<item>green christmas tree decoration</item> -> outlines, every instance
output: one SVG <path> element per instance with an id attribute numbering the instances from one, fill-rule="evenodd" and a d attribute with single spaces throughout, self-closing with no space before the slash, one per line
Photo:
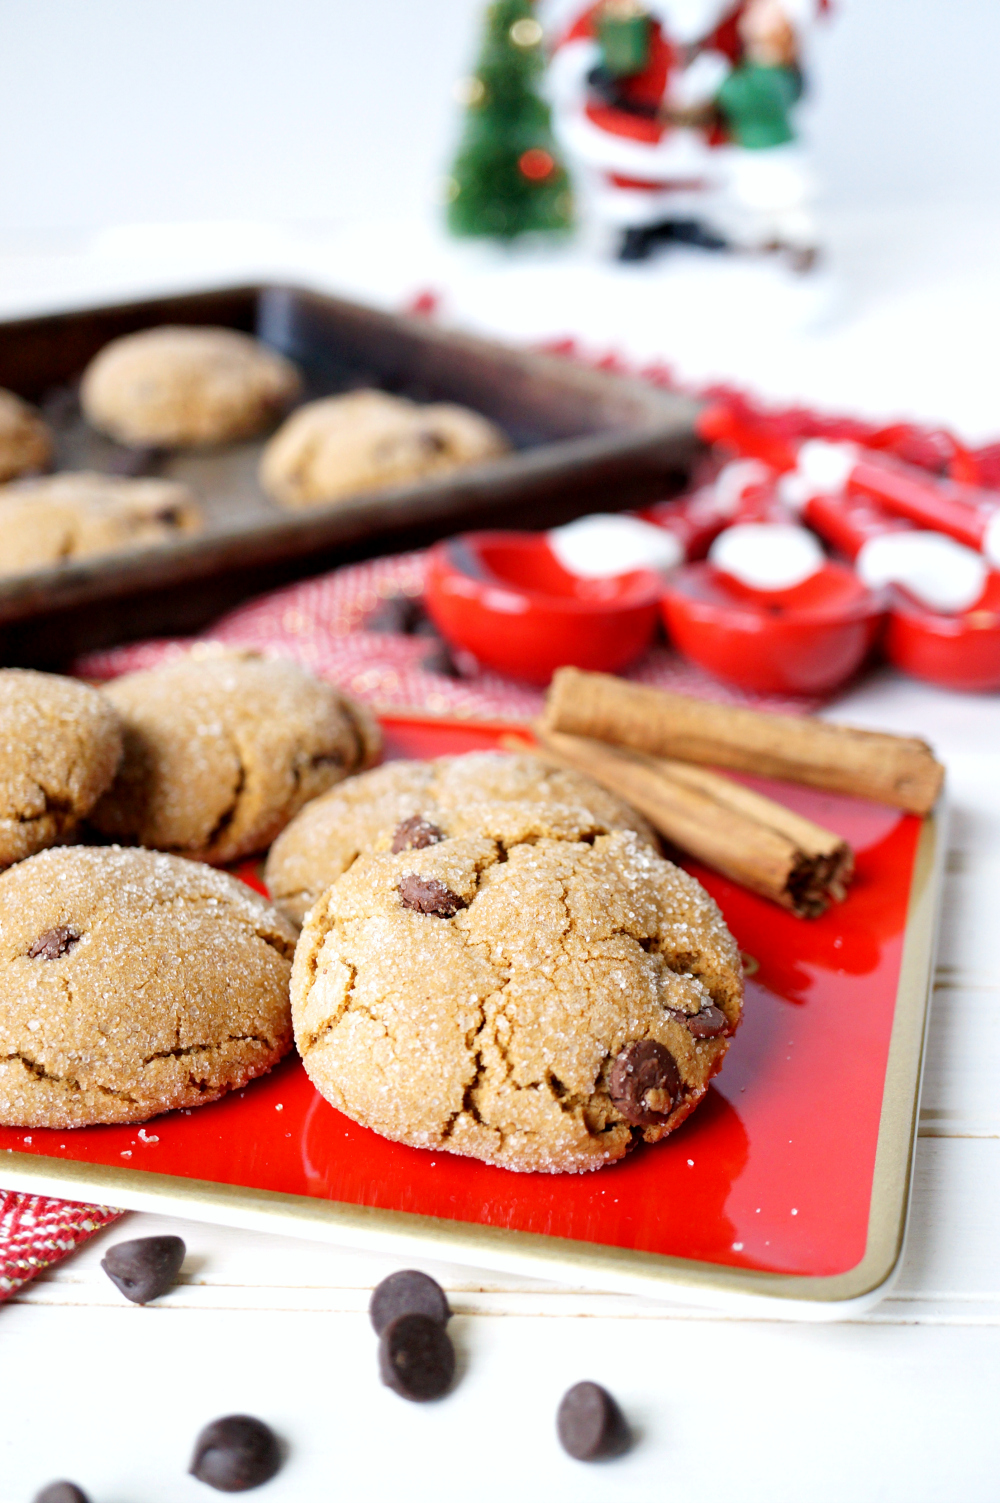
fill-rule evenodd
<path id="1" fill-rule="evenodd" d="M 558 154 L 548 107 L 537 89 L 544 67 L 542 30 L 529 0 L 494 0 L 487 12 L 484 42 L 475 74 L 463 83 L 463 97 L 467 107 L 463 136 L 446 185 L 448 227 L 455 236 L 485 236 L 508 241 L 524 234 L 564 232 L 573 226 L 573 202 L 568 176 Z"/>

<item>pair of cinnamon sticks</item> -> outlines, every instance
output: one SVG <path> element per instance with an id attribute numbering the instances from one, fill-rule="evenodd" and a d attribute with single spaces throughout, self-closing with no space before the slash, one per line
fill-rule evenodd
<path id="1" fill-rule="evenodd" d="M 802 916 L 816 917 L 845 895 L 855 865 L 851 848 L 840 836 L 701 764 L 746 771 L 876 800 L 918 814 L 928 813 L 939 794 L 945 772 L 924 741 L 851 728 L 806 717 L 783 716 L 708 702 L 566 667 L 555 674 L 537 736 L 546 757 L 588 774 L 635 806 L 669 841 L 733 879 Z"/>

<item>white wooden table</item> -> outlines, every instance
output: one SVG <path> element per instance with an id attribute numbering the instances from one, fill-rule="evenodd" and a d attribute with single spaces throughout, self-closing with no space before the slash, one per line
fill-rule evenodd
<path id="1" fill-rule="evenodd" d="M 103 1234 L 0 1311 L 0 1503 L 26 1503 L 41 1484 L 61 1475 L 76 1479 L 96 1503 L 182 1503 L 211 1495 L 185 1473 L 194 1436 L 205 1421 L 240 1410 L 266 1418 L 287 1441 L 289 1461 L 261 1498 L 299 1503 L 404 1499 L 409 1503 L 545 1503 L 685 1499 L 772 1503 L 938 1503 L 992 1503 L 1000 1494 L 1000 1448 L 995 1410 L 1000 1381 L 1000 742 L 998 701 L 939 693 L 883 671 L 830 711 L 855 723 L 927 735 L 947 763 L 953 810 L 941 940 L 909 1241 L 903 1272 L 890 1298 L 850 1325 L 808 1326 L 726 1317 L 425 1263 L 450 1292 L 461 1377 L 450 1397 L 431 1407 L 406 1404 L 377 1383 L 374 1340 L 365 1311 L 371 1286 L 395 1265 L 383 1258 L 137 1214 Z M 565 1458 L 553 1438 L 554 1410 L 566 1386 L 587 1376 L 615 1391 L 639 1438 L 626 1458 L 588 1467 Z M 108 1242 L 161 1231 L 179 1232 L 189 1244 L 181 1285 L 148 1309 L 127 1305 L 98 1267 Z M 0 310 L 112 291 L 110 273 L 30 277 L 19 261 L 19 279 Z"/>

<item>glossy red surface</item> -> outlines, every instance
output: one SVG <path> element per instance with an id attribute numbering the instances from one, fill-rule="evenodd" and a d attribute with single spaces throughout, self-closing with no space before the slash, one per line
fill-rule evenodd
<path id="1" fill-rule="evenodd" d="M 886 655 L 895 666 L 914 676 L 951 689 L 970 692 L 992 691 L 1000 688 L 1000 573 L 990 573 L 985 591 L 974 608 L 960 614 L 951 615 L 930 611 L 903 589 L 894 587 L 890 593 L 891 607 L 885 640 Z"/>
<path id="2" fill-rule="evenodd" d="M 854 674 L 876 640 L 885 608 L 849 568 L 829 561 L 817 574 L 792 589 L 766 592 L 753 590 L 709 564 L 694 564 L 673 572 L 666 582 L 661 608 L 669 636 L 678 649 L 714 675 L 756 692 L 823 693 L 833 689 Z"/>
<path id="3" fill-rule="evenodd" d="M 567 572 L 554 557 L 543 534 L 488 532 L 465 535 L 437 545 L 431 553 L 424 600 L 433 622 L 449 642 L 472 653 L 481 664 L 532 683 L 547 684 L 556 668 L 567 665 L 599 671 L 616 671 L 644 652 L 655 630 L 662 583 L 658 575 L 643 569 L 604 579 L 582 579 Z"/>
<path id="4" fill-rule="evenodd" d="M 718 900 L 737 939 L 760 967 L 748 982 L 745 1020 L 702 1106 L 675 1135 L 653 1148 L 640 1148 L 619 1166 L 580 1176 L 520 1175 L 449 1155 L 398 1146 L 351 1122 L 319 1098 L 295 1057 L 252 1086 L 214 1105 L 155 1119 L 142 1128 L 111 1127 L 70 1131 L 0 1129 L 0 1148 L 246 1186 L 757 1269 L 812 1275 L 836 1274 L 854 1266 L 864 1253 L 884 1080 L 919 820 L 877 805 L 748 777 L 745 781 L 843 834 L 857 849 L 857 878 L 846 901 L 815 922 L 800 920 L 715 874 L 690 866 Z M 387 755 L 430 756 L 494 745 L 505 729 L 388 720 Z M 257 886 L 256 866 L 248 862 L 240 874 Z"/>

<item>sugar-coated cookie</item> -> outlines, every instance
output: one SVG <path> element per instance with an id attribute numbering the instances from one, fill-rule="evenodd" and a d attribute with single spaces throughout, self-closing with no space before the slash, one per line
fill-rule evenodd
<path id="1" fill-rule="evenodd" d="M 699 884 L 624 830 L 587 840 L 507 837 L 502 832 L 503 806 L 496 806 L 490 834 L 473 834 L 361 856 L 314 905 L 303 928 L 293 965 L 292 1004 L 297 1046 L 313 1083 L 336 1108 L 385 1136 L 418 1147 L 450 1151 L 521 1171 L 572 1172 L 595 1169 L 620 1159 L 637 1140 L 659 1141 L 698 1105 L 742 1016 L 742 967 L 739 953 L 716 905 Z"/>
<path id="2" fill-rule="evenodd" d="M 0 669 L 0 869 L 73 837 L 78 825 L 113 779 L 122 754 L 122 731 L 117 713 L 100 693 L 80 682 L 60 676 L 19 669 Z"/>
<path id="3" fill-rule="evenodd" d="M 11 391 L 0 388 L 0 484 L 21 475 L 47 469 L 52 459 L 52 440 L 47 426 L 38 411 Z"/>
<path id="4" fill-rule="evenodd" d="M 245 334 L 222 328 L 167 325 L 124 336 L 105 346 L 86 368 L 80 391 L 82 411 L 91 425 L 125 444 L 175 447 L 210 445 L 252 437 L 265 430 L 296 400 L 302 382 L 292 362 Z"/>
<path id="5" fill-rule="evenodd" d="M 204 1104 L 268 1071 L 291 1047 L 288 988 L 294 931 L 279 913 L 245 885 L 202 864 L 143 850 L 76 847 L 45 851 L 0 875 L 0 1122 L 10 1126 L 67 1128 L 102 1123 L 137 1123 L 166 1110 Z"/>
<path id="6" fill-rule="evenodd" d="M 379 729 L 367 710 L 332 685 L 287 660 L 269 660 L 250 653 L 206 649 L 148 671 L 126 675 L 108 684 L 104 691 L 123 722 L 125 751 L 118 777 L 92 813 L 92 824 L 106 836 L 218 863 L 228 862 L 266 847 L 305 803 L 369 762 L 379 753 Z"/>
<path id="7" fill-rule="evenodd" d="M 427 761 L 395 761 L 351 779 L 306 806 L 273 845 L 267 861 L 266 880 L 273 901 L 299 924 L 312 903 L 362 853 L 404 837 L 396 832 L 403 822 L 414 821 L 413 843 L 478 832 L 492 834 L 495 804 L 504 804 L 502 830 L 528 839 L 542 836 L 580 839 L 619 829 L 635 830 L 643 843 L 656 847 L 656 839 L 647 823 L 634 809 L 582 773 L 549 767 L 535 755 L 485 751 Z"/>
<path id="8" fill-rule="evenodd" d="M 269 442 L 261 459 L 260 478 L 264 490 L 282 505 L 293 508 L 328 503 L 381 487 L 399 484 L 502 455 L 510 448 L 500 429 L 479 414 L 460 406 L 441 403 L 422 405 L 376 390 L 361 390 L 308 403 L 291 415 Z"/>
<path id="9" fill-rule="evenodd" d="M 89 472 L 66 472 L 34 479 L 15 481 L 0 487 L 0 575 L 21 573 L 67 561 L 149 547 L 199 532 L 203 526 L 202 513 L 190 488 L 174 481 L 155 478 L 134 479 Z"/>

